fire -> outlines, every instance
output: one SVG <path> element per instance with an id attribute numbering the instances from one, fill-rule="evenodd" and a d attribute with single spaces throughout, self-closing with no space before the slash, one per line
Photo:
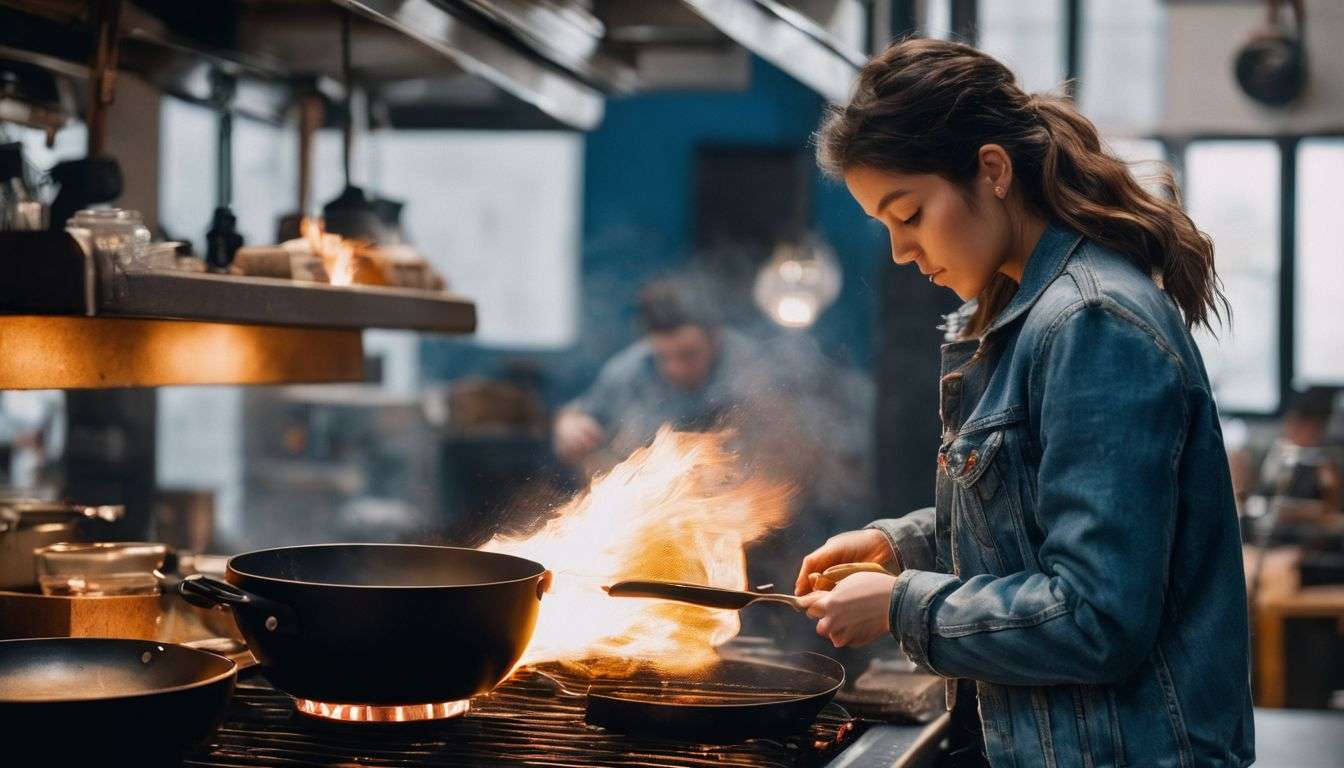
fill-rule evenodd
<path id="1" fill-rule="evenodd" d="M 306 217 L 299 223 L 302 236 L 307 242 L 312 253 L 322 259 L 332 285 L 349 285 L 354 282 L 355 272 L 355 243 L 346 240 L 340 236 L 325 232 L 321 220 Z"/>
<path id="2" fill-rule="evenodd" d="M 598 661 L 586 671 L 598 674 L 618 674 L 648 662 L 673 671 L 692 671 L 711 664 L 716 659 L 715 647 L 732 638 L 741 628 L 737 613 L 663 601 L 609 597 L 600 587 L 622 579 L 663 579 L 737 589 L 747 587 L 744 546 L 785 522 L 792 490 L 788 485 L 759 478 L 744 478 L 733 452 L 727 447 L 728 433 L 682 433 L 663 427 L 651 445 L 636 452 L 564 506 L 538 532 L 521 538 L 497 537 L 481 548 L 536 560 L 555 572 L 551 591 L 543 598 L 538 626 L 521 663 Z"/>

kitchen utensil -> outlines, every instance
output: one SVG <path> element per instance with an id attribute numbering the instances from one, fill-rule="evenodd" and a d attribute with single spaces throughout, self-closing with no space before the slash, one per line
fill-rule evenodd
<path id="1" fill-rule="evenodd" d="M 96 596 L 158 594 L 158 585 L 154 571 L 163 567 L 168 551 L 167 545 L 150 542 L 113 542 L 79 543 L 61 542 L 38 549 L 34 552 L 38 581 L 44 594 L 66 596 Z"/>
<path id="2" fill-rule="evenodd" d="M 735 590 L 675 582 L 654 580 L 624 580 L 603 588 L 612 597 L 639 597 L 669 600 L 707 607 L 731 610 L 738 610 L 758 602 L 772 602 L 786 605 L 797 611 L 802 610 L 797 598 L 791 595 Z"/>
<path id="3" fill-rule="evenodd" d="M 786 605 L 797 611 L 803 610 L 796 597 L 785 594 L 728 589 L 699 585 L 657 580 L 624 580 L 603 588 L 612 597 L 638 597 L 670 600 L 708 607 L 730 610 L 738 610 L 759 602 L 771 602 Z M 851 563 L 832 566 L 820 574 L 816 574 L 815 585 L 817 589 L 825 591 L 831 589 L 841 580 L 855 573 L 868 571 L 887 573 L 881 566 L 871 563 Z"/>
<path id="4" fill-rule="evenodd" d="M 0 589 L 15 591 L 32 590 L 36 588 L 34 550 L 58 542 L 84 542 L 92 539 L 100 526 L 118 521 L 124 514 L 124 506 L 87 506 L 55 501 L 28 499 L 0 500 Z"/>
<path id="5" fill-rule="evenodd" d="M 45 638 L 0 641 L 0 722 L 4 723 L 6 755 L 36 765 L 179 765 L 181 751 L 206 741 L 221 721 L 236 681 L 236 663 L 208 652 L 171 644 L 140 640 L 95 638 Z"/>
<path id="6" fill-rule="evenodd" d="M 229 560 L 224 581 L 198 574 L 183 578 L 178 592 L 195 605 L 230 605 L 238 626 L 269 680 L 286 693 L 308 702 L 384 706 L 455 702 L 491 690 L 510 673 L 530 640 L 543 594 L 549 587 L 550 573 L 538 563 L 512 556 L 451 547 L 384 544 L 330 544 L 269 549 L 238 555 Z"/>
<path id="7" fill-rule="evenodd" d="M 844 667 L 838 662 L 820 654 L 805 652 L 763 658 L 725 657 L 710 667 L 687 675 L 671 675 L 653 666 L 642 668 L 630 676 L 577 681 L 567 678 L 563 671 L 543 666 L 535 670 L 557 683 L 565 693 L 586 695 L 586 722 L 615 731 L 712 743 L 728 743 L 754 737 L 786 735 L 806 729 L 845 681 Z"/>
<path id="8" fill-rule="evenodd" d="M 338 196 L 322 207 L 325 231 L 350 239 L 378 243 L 382 240 L 383 221 L 377 208 L 361 188 L 353 185 L 351 179 L 351 159 L 353 146 L 354 118 L 353 82 L 351 71 L 351 12 L 345 12 L 341 18 L 341 38 L 342 76 L 346 97 L 342 128 L 343 167 L 345 186 Z"/>
<path id="9" fill-rule="evenodd" d="M 217 206 L 213 214 L 211 226 L 206 235 L 206 263 L 213 271 L 227 271 L 237 251 L 243 244 L 243 236 L 237 232 L 237 219 L 231 210 L 232 194 L 232 132 L 233 120 L 232 105 L 236 90 L 236 78 L 217 69 L 210 72 L 211 99 L 218 112 L 216 171 L 217 193 Z"/>
<path id="10" fill-rule="evenodd" d="M 816 590 L 829 591 L 835 587 L 838 582 L 851 575 L 862 572 L 870 572 L 891 575 L 888 571 L 877 563 L 850 563 L 833 566 L 818 574 L 813 574 L 813 586 Z"/>

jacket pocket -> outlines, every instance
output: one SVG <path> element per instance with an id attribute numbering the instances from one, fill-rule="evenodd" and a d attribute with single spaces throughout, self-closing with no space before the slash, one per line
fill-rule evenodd
<path id="1" fill-rule="evenodd" d="M 1021 468 L 1013 465 L 1014 450 L 1006 450 L 1018 420 L 996 420 L 994 424 L 968 432 L 964 431 L 946 444 L 939 454 L 940 467 L 950 481 L 954 524 L 961 536 L 960 552 L 963 571 L 1002 573 L 1007 569 L 1019 570 L 1023 537 L 1020 520 L 1020 500 L 1015 498 L 1018 483 L 1013 480 Z M 971 562 L 965 549 L 973 546 L 980 554 L 980 563 Z"/>

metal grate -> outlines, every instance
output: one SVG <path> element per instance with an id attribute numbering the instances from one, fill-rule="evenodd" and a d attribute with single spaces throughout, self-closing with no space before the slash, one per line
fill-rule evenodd
<path id="1" fill-rule="evenodd" d="M 589 726 L 584 722 L 584 699 L 562 694 L 550 680 L 524 670 L 488 695 L 473 700 L 471 711 L 463 718 L 429 724 L 369 725 L 320 722 L 297 715 L 293 702 L 256 673 L 240 680 L 226 720 L 206 750 L 191 755 L 183 765 L 198 768 L 288 767 L 371 768 L 382 766 L 526 765 L 551 767 L 694 766 L 779 768 L 822 764 L 852 740 L 851 720 L 838 705 L 828 705 L 808 732 L 782 740 L 756 739 L 737 744 L 711 745 L 632 737 Z"/>

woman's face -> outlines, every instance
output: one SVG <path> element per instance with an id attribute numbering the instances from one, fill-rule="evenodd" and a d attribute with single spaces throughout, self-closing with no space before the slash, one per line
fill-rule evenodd
<path id="1" fill-rule="evenodd" d="M 1003 204 L 1003 182 L 998 183 L 1000 192 L 995 191 L 995 174 L 979 173 L 969 192 L 936 174 L 907 174 L 857 166 L 845 173 L 845 182 L 852 195 L 868 215 L 882 222 L 889 231 L 893 261 L 899 265 L 913 264 L 935 284 L 951 289 L 964 301 L 977 296 L 1003 264 L 1008 255 L 1011 239 L 1010 223 Z"/>

